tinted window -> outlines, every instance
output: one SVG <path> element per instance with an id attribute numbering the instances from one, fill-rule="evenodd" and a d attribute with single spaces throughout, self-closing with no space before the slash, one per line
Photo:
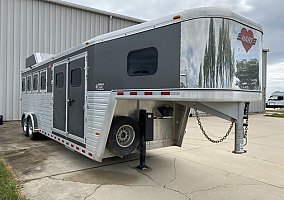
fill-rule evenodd
<path id="1" fill-rule="evenodd" d="M 30 75 L 27 79 L 27 91 L 31 91 L 31 77 Z"/>
<path id="2" fill-rule="evenodd" d="M 71 70 L 71 86 L 74 87 L 79 87 L 81 84 L 81 69 L 79 68 L 75 68 L 77 69 Z"/>
<path id="3" fill-rule="evenodd" d="M 158 64 L 158 52 L 156 48 L 152 47 L 150 48 L 143 49 L 132 51 L 128 54 L 127 67 L 127 71 L 129 76 L 145 76 L 155 74 L 157 70 Z"/>
<path id="4" fill-rule="evenodd" d="M 278 100 L 284 100 L 284 97 L 282 96 L 278 96 Z"/>
<path id="5" fill-rule="evenodd" d="M 55 86 L 58 88 L 63 88 L 64 86 L 64 76 L 63 72 L 59 72 L 61 73 L 57 73 L 56 76 L 56 81 Z"/>
<path id="6" fill-rule="evenodd" d="M 26 79 L 24 77 L 22 80 L 22 92 L 25 92 L 26 90 Z"/>
<path id="7" fill-rule="evenodd" d="M 36 75 L 33 75 L 33 89 L 34 91 L 38 90 L 38 74 L 34 74 Z"/>
<path id="8" fill-rule="evenodd" d="M 40 89 L 42 90 L 46 90 L 46 72 L 41 72 L 41 73 L 40 77 L 41 75 L 40 80 Z"/>

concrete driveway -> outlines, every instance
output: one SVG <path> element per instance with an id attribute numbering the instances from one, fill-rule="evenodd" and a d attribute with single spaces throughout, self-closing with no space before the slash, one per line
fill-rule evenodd
<path id="1" fill-rule="evenodd" d="M 23 184 L 22 192 L 30 199 L 69 199 L 96 199 L 100 200 L 115 199 L 127 200 L 154 199 L 181 199 L 202 200 L 206 199 L 231 200 L 271 199 L 275 200 L 284 198 L 284 119 L 265 117 L 261 115 L 250 116 L 249 139 L 247 147 L 248 153 L 240 155 L 232 154 L 233 146 L 233 133 L 223 144 L 212 144 L 205 139 L 198 128 L 195 118 L 190 118 L 185 139 L 182 148 L 172 147 L 148 151 L 147 165 L 151 168 L 145 171 L 140 171 L 135 168 L 139 163 L 138 155 L 131 155 L 124 159 L 116 158 L 107 159 L 100 163 L 92 161 L 67 149 L 63 146 L 51 140 L 42 139 L 38 141 L 31 141 L 26 137 L 22 135 L 18 124 L 6 124 L 0 127 L 0 154 L 12 167 L 19 179 Z M 223 136 L 230 123 L 214 117 L 203 117 L 202 120 L 209 135 L 217 138 Z"/>

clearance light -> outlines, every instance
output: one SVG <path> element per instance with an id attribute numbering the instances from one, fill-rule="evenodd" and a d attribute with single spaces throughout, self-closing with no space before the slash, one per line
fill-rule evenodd
<path id="1" fill-rule="evenodd" d="M 175 20 L 181 19 L 181 16 L 179 15 L 175 16 L 174 15 L 173 20 Z"/>
<path id="2" fill-rule="evenodd" d="M 165 92 L 161 92 L 161 95 L 170 95 L 170 92 L 164 91 Z"/>
<path id="3" fill-rule="evenodd" d="M 144 92 L 144 95 L 149 95 L 147 96 L 152 95 L 153 95 L 153 92 Z"/>

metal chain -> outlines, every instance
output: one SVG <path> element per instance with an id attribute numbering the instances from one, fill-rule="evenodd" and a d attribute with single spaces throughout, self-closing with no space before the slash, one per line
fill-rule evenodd
<path id="1" fill-rule="evenodd" d="M 195 113 L 198 123 L 199 126 L 201 131 L 208 141 L 212 142 L 213 143 L 220 143 L 224 141 L 229 135 L 230 134 L 234 124 L 234 122 L 232 122 L 228 130 L 223 138 L 222 138 L 218 140 L 214 140 L 209 137 L 206 133 L 203 126 L 202 126 L 200 118 L 196 107 L 194 105 L 194 109 Z"/>
<path id="2" fill-rule="evenodd" d="M 249 115 L 249 102 L 247 102 L 245 103 L 244 114 L 246 120 L 245 123 L 246 124 L 244 130 L 244 136 L 245 142 L 243 146 L 246 146 L 248 141 L 247 135 L 248 133 Z"/>

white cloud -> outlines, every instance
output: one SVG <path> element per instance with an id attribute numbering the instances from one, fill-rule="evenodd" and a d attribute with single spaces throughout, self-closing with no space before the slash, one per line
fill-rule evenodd
<path id="1" fill-rule="evenodd" d="M 248 0 L 243 0 L 239 1 L 239 7 L 241 11 L 246 12 L 250 11 L 254 9 L 254 7 L 250 5 Z"/>
<path id="2" fill-rule="evenodd" d="M 102 0 L 65 0 L 67 1 L 88 6 L 103 10 L 104 10 L 121 14 L 148 20 L 164 16 L 173 13 L 192 8 L 197 7 L 211 7 L 209 6 L 218 7 L 223 7 L 232 9 L 238 12 L 245 11 L 249 11 L 253 8 L 248 4 L 248 0 L 235 1 L 225 0 L 202 0 L 196 1 L 198 0 L 193 1 L 175 0 L 176 1 L 170 0 L 165 0 L 161 1 L 155 0 L 148 0 L 146 4 L 144 0 L 134 0 L 136 1 L 128 0 L 119 0 L 121 1 L 114 0 L 110 0 L 106 1 Z"/>
<path id="3" fill-rule="evenodd" d="M 270 65 L 268 66 L 267 75 L 267 93 L 269 96 L 272 92 L 277 91 L 284 91 L 284 62 L 281 62 L 276 64 Z"/>

